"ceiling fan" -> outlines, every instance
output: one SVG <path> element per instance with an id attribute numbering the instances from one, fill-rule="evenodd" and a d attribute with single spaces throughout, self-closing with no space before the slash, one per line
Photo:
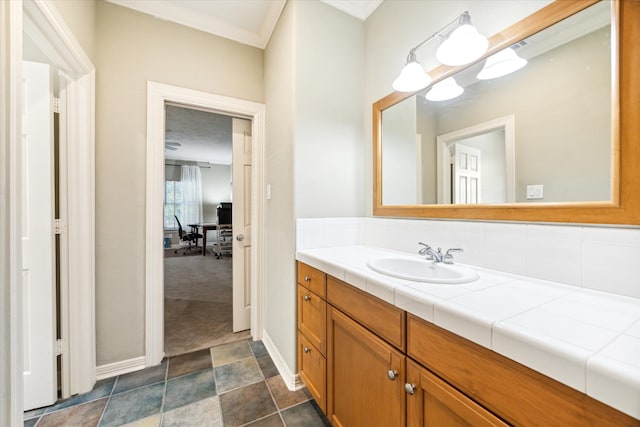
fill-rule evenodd
<path id="1" fill-rule="evenodd" d="M 165 149 L 168 150 L 172 151 L 176 151 L 182 144 L 177 141 L 171 141 L 167 140 L 166 142 L 165 140 Z"/>

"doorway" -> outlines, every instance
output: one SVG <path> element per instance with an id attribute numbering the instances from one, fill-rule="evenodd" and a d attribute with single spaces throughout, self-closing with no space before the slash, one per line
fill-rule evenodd
<path id="1" fill-rule="evenodd" d="M 244 259 L 249 262 L 250 253 L 240 250 L 233 253 L 232 240 L 236 230 L 239 234 L 245 233 L 233 218 L 250 218 L 250 204 L 241 203 L 245 175 L 242 170 L 243 163 L 244 133 L 251 130 L 251 121 L 207 110 L 166 103 L 165 112 L 164 245 L 164 348 L 166 357 L 187 353 L 221 344 L 250 338 L 249 322 L 238 323 L 234 318 L 234 299 L 247 300 L 244 296 L 235 293 L 251 292 L 244 285 Z M 234 285 L 234 278 L 243 283 Z M 240 130 L 243 135 L 235 135 Z"/>
<path id="2" fill-rule="evenodd" d="M 249 175 L 252 190 L 263 187 L 262 162 L 264 139 L 264 105 L 148 81 L 147 156 L 147 192 L 146 287 L 146 367 L 158 364 L 164 356 L 164 264 L 163 260 L 164 226 L 163 204 L 164 200 L 165 127 L 164 123 L 166 103 L 193 109 L 209 111 L 228 116 L 245 118 L 251 121 L 251 157 L 254 166 Z M 251 235 L 252 243 L 250 247 L 251 261 L 247 272 L 251 298 L 250 305 L 250 324 L 249 335 L 255 339 L 261 339 L 262 325 L 262 295 L 261 290 L 263 238 L 262 239 L 263 208 L 264 200 L 259 191 L 250 191 L 251 221 L 253 228 Z M 216 261 L 210 254 L 204 255 L 196 255 L 208 261 Z M 242 240 L 234 231 L 234 243 Z"/>
<path id="3" fill-rule="evenodd" d="M 463 203 L 513 203 L 515 199 L 515 116 L 509 115 L 437 136 L 437 204 Z"/>

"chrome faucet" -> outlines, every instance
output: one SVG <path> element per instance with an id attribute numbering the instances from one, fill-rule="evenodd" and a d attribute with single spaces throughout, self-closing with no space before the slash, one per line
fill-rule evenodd
<path id="1" fill-rule="evenodd" d="M 447 250 L 445 254 L 439 247 L 436 252 L 430 245 L 422 242 L 418 242 L 418 244 L 423 246 L 418 252 L 420 256 L 425 256 L 427 260 L 434 261 L 432 262 L 437 263 L 454 264 L 454 258 L 451 252 L 463 252 L 463 248 L 452 248 Z"/>

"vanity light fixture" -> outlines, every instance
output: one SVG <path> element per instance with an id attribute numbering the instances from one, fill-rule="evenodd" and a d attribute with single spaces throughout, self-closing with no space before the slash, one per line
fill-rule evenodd
<path id="1" fill-rule="evenodd" d="M 513 48 L 509 47 L 498 52 L 487 59 L 482 70 L 478 73 L 477 78 L 481 80 L 486 80 L 500 77 L 516 71 L 522 68 L 527 64 L 527 60 L 519 57 Z"/>
<path id="2" fill-rule="evenodd" d="M 427 100 L 434 101 L 443 101 L 452 99 L 457 97 L 461 95 L 465 90 L 460 86 L 457 83 L 453 77 L 449 77 L 437 83 L 429 90 L 425 96 Z"/>
<path id="3" fill-rule="evenodd" d="M 455 66 L 467 64 L 481 57 L 486 51 L 488 47 L 488 40 L 471 25 L 471 19 L 469 13 L 465 11 L 452 21 L 410 50 L 407 57 L 407 61 L 399 76 L 394 81 L 392 85 L 395 91 L 408 92 L 416 91 L 426 88 L 431 82 L 431 78 L 417 61 L 416 56 L 416 50 L 439 37 L 445 39 L 438 48 L 436 52 L 436 57 L 443 65 Z"/>

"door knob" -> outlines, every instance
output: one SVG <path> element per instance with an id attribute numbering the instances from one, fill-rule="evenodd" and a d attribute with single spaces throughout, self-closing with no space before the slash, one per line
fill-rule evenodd
<path id="1" fill-rule="evenodd" d="M 394 380 L 395 380 L 398 374 L 398 371 L 396 370 L 388 370 L 387 374 L 389 379 L 393 381 Z"/>
<path id="2" fill-rule="evenodd" d="M 303 349 L 303 350 L 305 353 L 309 353 L 311 351 L 310 348 L 305 346 Z"/>
<path id="3" fill-rule="evenodd" d="M 405 390 L 408 395 L 412 395 L 415 394 L 416 387 L 414 384 L 406 383 L 405 386 Z"/>
<path id="4" fill-rule="evenodd" d="M 245 237 L 243 234 L 237 234 L 236 236 L 236 240 L 239 241 L 243 241 Z"/>
<path id="5" fill-rule="evenodd" d="M 312 298 L 308 295 L 304 295 L 303 297 L 304 301 L 310 301 L 311 299 Z"/>

